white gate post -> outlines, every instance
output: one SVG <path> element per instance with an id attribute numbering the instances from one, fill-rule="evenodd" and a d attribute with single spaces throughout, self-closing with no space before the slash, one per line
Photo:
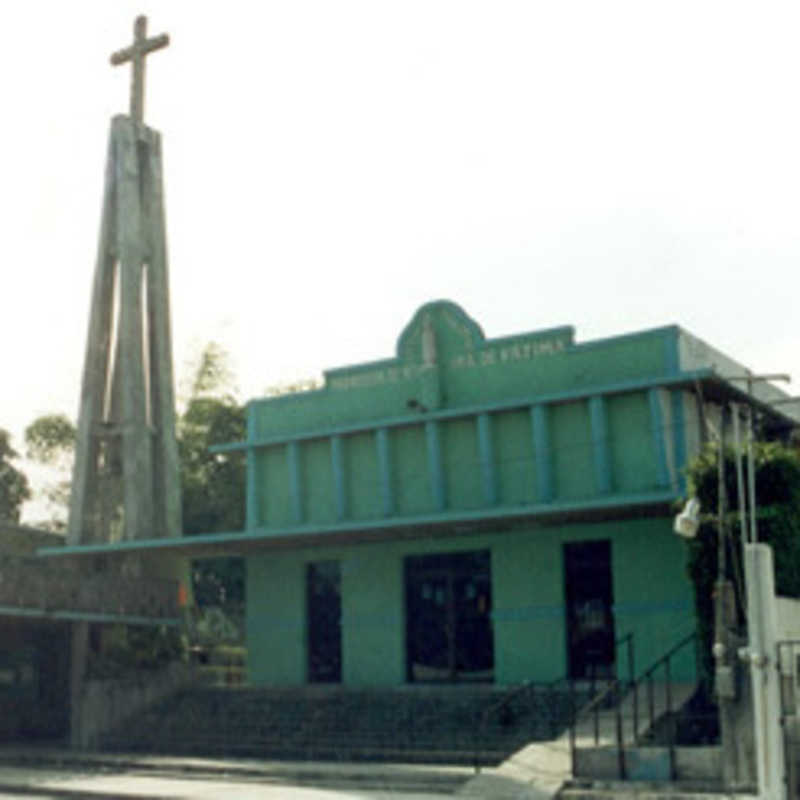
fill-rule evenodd
<path id="1" fill-rule="evenodd" d="M 748 646 L 746 653 L 751 673 L 756 749 L 756 764 L 759 798 L 766 800 L 786 800 L 787 795 L 785 754 L 780 720 L 781 716 L 780 679 L 777 661 L 777 644 L 779 639 L 772 550 L 767 544 L 745 544 L 745 573 L 747 590 Z"/>

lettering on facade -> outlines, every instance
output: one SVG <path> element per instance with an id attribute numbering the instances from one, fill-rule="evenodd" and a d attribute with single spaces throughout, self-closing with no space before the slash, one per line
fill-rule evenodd
<path id="1" fill-rule="evenodd" d="M 404 380 L 411 380 L 430 368 L 419 365 L 404 365 L 406 366 L 391 367 L 347 375 L 332 377 L 329 382 L 330 388 L 335 390 L 342 389 L 369 388 L 389 384 L 394 384 Z"/>
<path id="2" fill-rule="evenodd" d="M 489 347 L 476 351 L 458 355 L 450 362 L 451 366 L 457 368 L 486 366 L 505 363 L 530 360 L 545 355 L 552 355 L 564 351 L 567 343 L 562 339 L 548 339 L 550 340 L 520 342 L 501 346 Z"/>
<path id="3" fill-rule="evenodd" d="M 549 339 L 538 341 L 534 340 L 498 346 L 491 346 L 459 354 L 449 360 L 448 365 L 455 369 L 490 366 L 500 364 L 531 360 L 546 355 L 553 355 L 566 350 L 567 342 L 563 339 Z M 382 368 L 344 375 L 339 375 L 329 378 L 328 384 L 331 390 L 340 390 L 370 388 L 411 380 L 436 367 L 436 363 L 424 363 Z"/>

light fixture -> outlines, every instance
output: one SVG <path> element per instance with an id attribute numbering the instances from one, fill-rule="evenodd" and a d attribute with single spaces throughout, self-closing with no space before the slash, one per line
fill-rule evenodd
<path id="1" fill-rule="evenodd" d="M 695 498 L 690 498 L 687 502 L 682 512 L 675 517 L 674 524 L 674 532 L 679 535 L 685 538 L 695 538 L 700 522 L 700 502 Z"/>

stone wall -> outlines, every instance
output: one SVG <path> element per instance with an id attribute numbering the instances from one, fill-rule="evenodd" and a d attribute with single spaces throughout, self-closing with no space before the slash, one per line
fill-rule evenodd
<path id="1" fill-rule="evenodd" d="M 122 679 L 88 680 L 83 687 L 81 707 L 78 712 L 80 720 L 78 745 L 82 750 L 95 748 L 102 735 L 122 726 L 129 718 L 195 682 L 193 666 L 182 663 L 174 663 L 157 672 L 141 672 L 137 675 Z"/>

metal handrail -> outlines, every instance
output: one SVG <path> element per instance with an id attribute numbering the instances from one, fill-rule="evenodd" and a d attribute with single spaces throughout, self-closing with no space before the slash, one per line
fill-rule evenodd
<path id="1" fill-rule="evenodd" d="M 639 743 L 639 709 L 638 694 L 640 685 L 645 683 L 647 691 L 648 725 L 652 728 L 656 718 L 653 685 L 653 676 L 663 666 L 665 673 L 666 699 L 666 712 L 670 727 L 668 741 L 671 776 L 675 775 L 675 751 L 676 729 L 675 721 L 672 716 L 672 673 L 671 662 L 676 653 L 686 647 L 689 643 L 698 640 L 696 631 L 679 641 L 638 676 L 627 683 L 628 691 L 633 693 L 633 726 L 632 730 L 634 745 Z M 599 744 L 599 710 L 611 695 L 627 684 L 617 677 L 600 695 L 594 697 L 573 716 L 570 728 L 570 749 L 573 775 L 575 770 L 576 750 L 576 736 L 578 723 L 590 714 L 594 714 L 594 735 L 595 745 Z M 620 697 L 615 706 L 615 732 L 619 763 L 618 768 L 619 779 L 625 779 L 625 751 Z"/>
<path id="2" fill-rule="evenodd" d="M 576 716 L 574 705 L 574 679 L 566 675 L 547 682 L 536 682 L 528 680 L 509 688 L 500 699 L 483 711 L 480 721 L 476 727 L 476 743 L 474 765 L 476 773 L 480 771 L 481 756 L 484 750 L 481 746 L 489 719 L 503 708 L 507 707 L 514 699 L 528 692 L 536 693 L 537 687 L 541 687 L 541 694 L 554 694 L 559 684 L 565 684 L 570 698 L 570 709 L 568 725 L 573 729 Z M 614 644 L 616 661 L 616 654 L 622 645 L 626 646 L 628 669 L 628 682 L 633 682 L 635 665 L 633 632 L 629 632 L 615 640 Z M 591 681 L 591 693 L 594 699 L 596 682 L 596 674 L 592 672 Z M 601 696 L 606 698 L 609 688 L 608 686 Z"/>
<path id="3" fill-rule="evenodd" d="M 629 676 L 627 681 L 623 681 L 620 677 L 610 679 L 606 688 L 600 695 L 595 695 L 593 691 L 592 696 L 590 700 L 575 713 L 572 720 L 573 727 L 577 722 L 578 718 L 584 716 L 593 709 L 600 706 L 610 695 L 615 690 L 626 683 L 631 686 L 635 684 L 636 680 L 634 672 L 634 662 L 633 633 L 630 632 L 615 640 L 615 651 L 618 650 L 620 645 L 627 644 L 628 658 L 628 668 Z"/>

